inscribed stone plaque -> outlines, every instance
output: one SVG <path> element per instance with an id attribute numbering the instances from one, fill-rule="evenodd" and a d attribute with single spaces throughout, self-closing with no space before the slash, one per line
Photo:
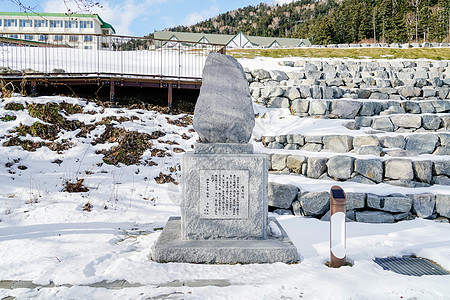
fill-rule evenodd
<path id="1" fill-rule="evenodd" d="M 249 200 L 248 196 L 249 174 L 248 170 L 200 170 L 200 217 L 204 219 L 239 219 L 248 218 L 248 212 Z"/>

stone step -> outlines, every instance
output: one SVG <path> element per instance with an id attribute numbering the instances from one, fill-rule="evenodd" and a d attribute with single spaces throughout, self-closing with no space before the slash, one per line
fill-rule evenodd
<path id="1" fill-rule="evenodd" d="M 434 160 L 427 158 L 413 160 L 409 158 L 398 158 L 394 157 L 384 158 L 367 158 L 355 157 L 348 155 L 334 155 L 327 157 L 325 156 L 292 154 L 270 153 L 269 166 L 272 173 L 291 174 L 300 174 L 308 178 L 355 182 L 359 183 L 370 184 L 385 183 L 400 186 L 413 188 L 418 187 L 428 187 L 435 184 L 444 185 L 450 185 L 450 160 L 446 160 L 437 158 Z"/>
<path id="2" fill-rule="evenodd" d="M 270 149 L 301 150 L 311 152 L 318 152 L 353 153 L 359 155 L 368 155 L 398 157 L 409 157 L 421 154 L 450 155 L 450 133 L 446 132 L 438 133 L 426 133 L 403 135 L 398 134 L 394 135 L 377 135 L 373 134 L 356 136 L 344 135 L 318 135 L 312 136 L 297 134 L 292 134 L 273 136 L 263 136 L 261 141 L 264 146 Z"/>
<path id="3" fill-rule="evenodd" d="M 354 221 L 373 223 L 393 223 L 393 222 L 416 217 L 434 219 L 438 218 L 442 221 L 448 223 L 450 218 L 450 195 L 446 194 L 435 194 L 431 193 L 413 194 L 401 194 L 397 193 L 391 194 L 378 195 L 370 193 L 346 192 L 346 204 L 347 218 Z M 295 186 L 269 182 L 269 186 L 268 201 L 272 211 L 279 214 L 292 214 L 319 218 L 324 220 L 329 219 L 330 199 L 329 191 L 313 192 L 301 190 Z"/>
<path id="4" fill-rule="evenodd" d="M 350 129 L 359 129 L 362 127 L 369 127 L 379 132 L 414 133 L 412 132 L 421 133 L 426 133 L 441 132 L 445 133 L 450 131 L 450 114 L 446 113 L 442 114 L 419 114 L 415 115 L 409 114 L 398 114 L 389 116 L 367 117 L 355 117 L 355 124 L 347 124 L 346 127 Z"/>

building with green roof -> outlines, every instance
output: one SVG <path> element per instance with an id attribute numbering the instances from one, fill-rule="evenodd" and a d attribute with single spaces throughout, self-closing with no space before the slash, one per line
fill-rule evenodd
<path id="1" fill-rule="evenodd" d="M 94 34 L 110 35 L 115 34 L 115 30 L 111 24 L 104 22 L 100 16 L 96 14 L 78 14 L 56 13 L 11 12 L 0 12 L 0 34 L 6 35 L 10 38 L 23 39 L 32 42 L 57 42 L 58 44 L 65 43 L 68 45 L 73 44 L 78 48 L 89 49 L 93 49 L 102 48 L 102 43 L 90 36 Z"/>
<path id="2" fill-rule="evenodd" d="M 299 39 L 285 38 L 271 37 L 249 36 L 240 32 L 235 35 L 217 34 L 191 33 L 183 32 L 157 31 L 154 34 L 155 39 L 181 41 L 195 43 L 205 43 L 226 45 L 230 48 L 278 48 L 307 47 L 312 45 L 308 39 Z"/>

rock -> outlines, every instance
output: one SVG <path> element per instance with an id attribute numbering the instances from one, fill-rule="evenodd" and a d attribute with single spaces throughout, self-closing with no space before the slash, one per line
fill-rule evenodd
<path id="1" fill-rule="evenodd" d="M 330 103 L 329 101 L 319 100 L 311 100 L 309 106 L 309 114 L 312 115 L 326 115 L 328 112 L 329 105 Z"/>
<path id="2" fill-rule="evenodd" d="M 293 101 L 291 105 L 291 108 L 294 114 L 299 113 L 307 113 L 309 109 L 309 100 L 308 100 L 297 99 Z"/>
<path id="3" fill-rule="evenodd" d="M 299 216 L 304 216 L 304 214 L 301 208 L 301 205 L 299 201 L 297 200 L 296 200 L 292 202 L 292 210 L 294 214 L 294 215 Z"/>
<path id="4" fill-rule="evenodd" d="M 438 185 L 450 186 L 450 178 L 444 175 L 439 175 L 441 176 L 433 176 L 432 180 L 432 184 L 435 185 L 435 184 Z"/>
<path id="5" fill-rule="evenodd" d="M 418 97 L 421 95 L 421 89 L 417 87 L 407 86 L 402 86 L 398 88 L 398 93 L 403 96 L 407 98 Z"/>
<path id="6" fill-rule="evenodd" d="M 434 97 L 436 95 L 436 91 L 434 87 L 425 87 L 422 89 L 423 95 L 421 95 L 425 98 Z"/>
<path id="7" fill-rule="evenodd" d="M 311 90 L 310 86 L 300 85 L 298 88 L 300 92 L 301 96 L 301 98 L 305 99 L 306 98 L 311 98 L 312 96 Z"/>
<path id="8" fill-rule="evenodd" d="M 383 148 L 397 148 L 404 149 L 405 147 L 406 142 L 403 136 L 398 136 L 400 135 L 396 136 L 384 136 L 380 137 L 380 143 Z"/>
<path id="9" fill-rule="evenodd" d="M 328 211 L 330 207 L 329 200 L 330 197 L 328 192 L 309 192 L 301 194 L 301 195 L 299 200 L 305 216 L 309 216 L 316 217 L 321 216 Z"/>
<path id="10" fill-rule="evenodd" d="M 322 150 L 323 146 L 323 145 L 315 143 L 307 143 L 300 149 L 304 151 L 315 152 L 320 152 Z"/>
<path id="11" fill-rule="evenodd" d="M 302 172 L 302 165 L 307 161 L 306 157 L 299 155 L 291 155 L 287 157 L 287 162 L 286 164 L 288 168 L 289 169 L 296 173 L 301 174 Z"/>
<path id="12" fill-rule="evenodd" d="M 390 150 L 392 149 L 388 149 L 384 151 L 385 154 L 390 156 L 391 157 L 407 157 L 414 156 L 414 154 L 408 151 L 400 149 L 396 149 Z"/>
<path id="13" fill-rule="evenodd" d="M 308 163 L 307 170 L 307 177 L 316 179 L 320 177 L 322 174 L 326 172 L 326 168 L 327 158 L 323 157 L 309 157 L 307 163 Z"/>
<path id="14" fill-rule="evenodd" d="M 275 70 L 271 70 L 270 72 L 269 70 L 270 77 L 274 80 L 280 82 L 284 80 L 288 80 L 289 78 L 285 72 L 283 71 Z"/>
<path id="15" fill-rule="evenodd" d="M 450 194 L 445 195 L 441 194 L 437 194 L 439 195 L 436 195 L 436 212 L 440 215 L 444 217 L 450 218 Z"/>
<path id="16" fill-rule="evenodd" d="M 356 92 L 359 100 L 360 99 L 368 99 L 370 96 L 372 92 L 370 90 L 364 89 L 358 89 Z"/>
<path id="17" fill-rule="evenodd" d="M 286 168 L 287 155 L 279 154 L 273 154 L 271 158 L 271 160 L 272 170 L 279 171 L 280 171 Z"/>
<path id="18" fill-rule="evenodd" d="M 386 212 L 380 211 L 356 211 L 355 215 L 356 219 L 357 222 L 370 223 L 394 223 L 394 216 L 391 214 Z"/>
<path id="19" fill-rule="evenodd" d="M 286 134 L 286 139 L 287 143 L 292 144 L 297 144 L 301 146 L 305 145 L 304 144 L 304 137 L 298 134 L 288 134 L 287 136 Z"/>
<path id="20" fill-rule="evenodd" d="M 284 149 L 284 145 L 280 144 L 282 143 L 276 142 L 270 142 L 267 147 L 267 148 L 272 149 Z"/>
<path id="21" fill-rule="evenodd" d="M 394 131 L 394 127 L 390 119 L 390 118 L 383 117 L 381 118 L 375 118 L 372 123 L 372 125 L 371 127 L 376 130 L 379 130 L 388 132 L 392 132 Z"/>
<path id="22" fill-rule="evenodd" d="M 296 186 L 287 184 L 281 184 L 272 182 L 268 182 L 268 205 L 279 208 L 287 209 L 291 208 L 293 200 L 296 200 L 299 190 Z"/>
<path id="23" fill-rule="evenodd" d="M 393 126 L 408 128 L 420 128 L 422 123 L 422 119 L 420 115 L 395 115 L 391 117 L 390 116 L 391 122 L 395 125 Z"/>
<path id="24" fill-rule="evenodd" d="M 355 153 L 359 155 L 369 155 L 380 156 L 382 151 L 382 148 L 378 146 L 375 146 L 369 145 L 367 146 L 362 146 L 355 149 Z"/>
<path id="25" fill-rule="evenodd" d="M 379 138 L 377 136 L 371 135 L 365 135 L 363 136 L 355 136 L 353 139 L 353 147 L 355 148 L 363 146 L 379 146 L 380 144 Z"/>
<path id="26" fill-rule="evenodd" d="M 283 148 L 286 150 L 297 150 L 301 147 L 299 145 L 295 144 L 285 144 L 287 145 Z"/>
<path id="27" fill-rule="evenodd" d="M 437 113 L 446 112 L 450 110 L 450 101 L 432 101 L 432 105 L 434 106 L 436 114 Z"/>
<path id="28" fill-rule="evenodd" d="M 437 147 L 435 151 L 432 153 L 435 155 L 450 155 L 450 147 L 448 146 L 439 146 L 441 147 Z"/>
<path id="29" fill-rule="evenodd" d="M 279 135 L 275 137 L 275 141 L 280 143 L 282 144 L 286 144 L 287 142 L 287 136 L 285 135 Z"/>
<path id="30" fill-rule="evenodd" d="M 266 79 L 271 78 L 270 73 L 268 71 L 261 69 L 256 69 L 252 71 L 251 70 L 251 75 L 257 80 L 262 80 Z"/>
<path id="31" fill-rule="evenodd" d="M 318 85 L 314 83 L 309 83 L 313 86 L 311 88 L 312 98 L 315 99 L 322 99 L 322 91 L 319 85 Z"/>
<path id="32" fill-rule="evenodd" d="M 331 135 L 329 136 L 324 136 L 323 138 L 324 150 L 326 150 L 339 153 L 344 153 L 349 152 L 352 148 L 353 142 L 353 138 L 352 136 L 342 135 Z"/>
<path id="33" fill-rule="evenodd" d="M 415 102 L 407 101 L 406 101 L 401 104 L 406 113 L 419 114 L 421 113 L 421 109 L 419 104 Z"/>
<path id="34" fill-rule="evenodd" d="M 434 164 L 434 167 L 433 174 L 438 175 L 443 175 L 450 176 L 450 160 L 447 160 L 443 161 L 436 161 L 432 164 Z"/>
<path id="35" fill-rule="evenodd" d="M 355 209 L 359 209 L 364 208 L 365 204 L 366 195 L 363 193 L 348 192 L 347 194 L 346 192 L 346 209 L 347 211 Z"/>
<path id="36" fill-rule="evenodd" d="M 280 97 L 273 97 L 275 98 L 271 98 L 267 105 L 267 107 L 272 108 L 288 108 L 290 107 L 289 100 L 288 98 Z"/>
<path id="37" fill-rule="evenodd" d="M 331 113 L 341 119 L 354 119 L 357 115 L 362 105 L 361 102 L 357 101 L 338 100 L 334 100 L 332 103 L 331 108 Z"/>
<path id="38" fill-rule="evenodd" d="M 389 159 L 384 162 L 385 170 L 385 177 L 393 179 L 408 180 L 410 180 L 414 178 L 413 173 L 412 164 L 411 160 L 404 159 L 392 158 L 393 159 Z"/>
<path id="39" fill-rule="evenodd" d="M 372 124 L 372 119 L 368 117 L 356 117 L 355 120 L 356 124 L 360 127 L 370 127 Z"/>
<path id="40" fill-rule="evenodd" d="M 421 154 L 427 153 L 429 154 L 433 153 L 435 149 L 439 142 L 438 136 L 434 134 L 413 134 L 415 135 L 410 135 L 406 137 L 406 144 L 405 149 L 414 153 Z"/>
<path id="41" fill-rule="evenodd" d="M 406 195 L 412 199 L 412 205 L 413 211 L 418 217 L 423 218 L 428 218 L 432 216 L 433 215 L 436 201 L 436 196 L 430 193 L 426 193 L 422 194 L 416 194 Z"/>
<path id="42" fill-rule="evenodd" d="M 439 116 L 435 115 L 424 115 L 422 116 L 423 124 L 423 128 L 430 130 L 438 130 L 440 127 L 441 122 L 441 118 Z"/>
<path id="43" fill-rule="evenodd" d="M 294 61 L 283 61 L 279 63 L 281 66 L 295 67 L 294 66 Z"/>
<path id="44" fill-rule="evenodd" d="M 318 135 L 313 135 L 311 136 L 305 136 L 305 142 L 308 143 L 316 143 L 321 144 L 322 142 L 322 136 Z"/>
<path id="45" fill-rule="evenodd" d="M 356 159 L 355 162 L 355 172 L 378 183 L 383 181 L 383 162 L 378 159 Z"/>
<path id="46" fill-rule="evenodd" d="M 334 97 L 334 89 L 330 87 L 324 86 L 321 87 L 322 94 L 322 98 L 325 99 L 333 99 Z"/>
<path id="47" fill-rule="evenodd" d="M 371 194 L 367 194 L 367 206 L 371 208 L 389 212 L 407 212 L 411 210 L 412 202 L 411 198 L 402 196 L 393 196 L 381 197 Z"/>
<path id="48" fill-rule="evenodd" d="M 293 215 L 293 212 L 291 210 L 287 209 L 276 209 L 272 212 L 278 215 Z"/>
<path id="49" fill-rule="evenodd" d="M 353 172 L 353 164 L 354 158 L 349 156 L 336 156 L 329 159 L 326 164 L 327 165 L 328 175 L 333 178 L 339 180 L 346 180 L 350 178 Z"/>
<path id="50" fill-rule="evenodd" d="M 356 175 L 354 176 L 348 180 L 346 181 L 350 182 L 353 182 L 365 184 L 376 184 L 375 182 L 361 175 Z"/>
<path id="51" fill-rule="evenodd" d="M 430 102 L 419 102 L 419 105 L 421 109 L 421 113 L 434 113 L 435 111 L 435 109 L 432 103 Z"/>
<path id="52" fill-rule="evenodd" d="M 450 133 L 439 133 L 437 134 L 440 140 L 440 144 L 443 146 L 450 146 Z"/>
<path id="53" fill-rule="evenodd" d="M 421 182 L 430 183 L 431 183 L 432 175 L 432 162 L 430 161 L 413 161 L 413 166 L 415 177 L 415 179 Z"/>
<path id="54" fill-rule="evenodd" d="M 296 87 L 290 87 L 286 90 L 285 94 L 290 100 L 294 100 L 302 97 L 299 91 Z"/>
<path id="55" fill-rule="evenodd" d="M 207 58 L 203 72 L 202 84 L 199 97 L 195 106 L 193 126 L 200 137 L 200 140 L 205 143 L 247 143 L 250 139 L 255 122 L 252 99 L 251 98 L 247 81 L 242 67 L 233 57 L 211 52 Z"/>

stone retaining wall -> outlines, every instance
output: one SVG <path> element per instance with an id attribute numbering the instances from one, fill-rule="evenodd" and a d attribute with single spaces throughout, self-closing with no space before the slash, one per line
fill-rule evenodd
<path id="1" fill-rule="evenodd" d="M 450 216 L 450 195 L 435 195 L 430 193 L 405 195 L 401 194 L 392 194 L 385 196 L 380 196 L 369 193 L 359 193 L 347 192 L 346 199 L 347 218 L 358 222 L 377 223 L 393 223 L 393 222 L 416 217 L 434 219 L 438 218 L 445 222 L 449 222 Z M 304 192 L 299 190 L 296 186 L 273 183 L 269 183 L 269 205 L 274 212 L 280 214 L 292 214 L 326 219 L 329 215 L 330 204 L 329 202 L 330 196 L 328 192 Z"/>
<path id="2" fill-rule="evenodd" d="M 435 161 L 427 160 L 413 160 L 405 158 L 391 158 L 384 160 L 377 158 L 370 158 L 364 159 L 343 155 L 334 156 L 330 158 L 288 154 L 270 154 L 270 166 L 271 170 L 283 173 L 297 173 L 313 179 L 323 179 L 355 182 L 368 184 L 385 183 L 407 187 L 427 187 L 434 184 L 445 185 L 450 185 L 450 160 Z"/>
<path id="3" fill-rule="evenodd" d="M 281 64 L 300 68 L 292 72 L 276 71 L 278 70 L 269 71 L 261 69 L 251 70 L 246 70 L 246 75 L 249 82 L 252 95 L 258 102 L 273 107 L 290 107 L 293 101 L 300 99 L 328 99 L 351 98 L 355 99 L 394 100 L 435 100 L 450 99 L 450 67 L 447 61 L 360 61 L 341 61 L 300 60 L 293 62 L 286 61 Z M 300 103 L 296 103 L 296 113 L 309 113 Z"/>
<path id="4" fill-rule="evenodd" d="M 383 156 L 387 154 L 392 157 L 400 157 L 413 156 L 421 154 L 450 155 L 450 133 L 445 132 L 439 133 L 425 133 L 417 134 L 389 136 L 366 135 L 362 136 L 336 135 L 314 136 L 308 136 L 297 134 L 293 134 L 273 136 L 262 136 L 262 143 L 269 149 L 301 150 L 314 152 L 327 151 L 341 153 L 351 152 L 360 155 L 368 155 Z"/>

